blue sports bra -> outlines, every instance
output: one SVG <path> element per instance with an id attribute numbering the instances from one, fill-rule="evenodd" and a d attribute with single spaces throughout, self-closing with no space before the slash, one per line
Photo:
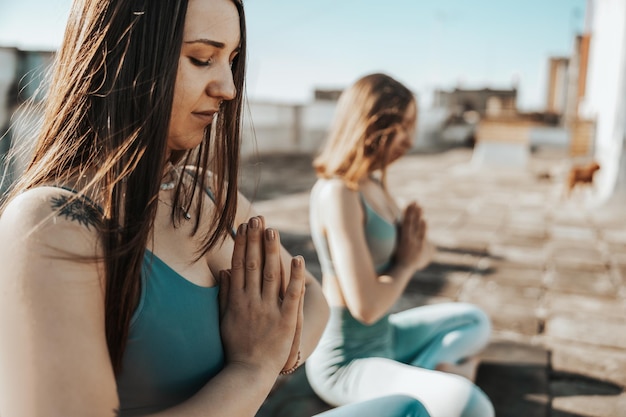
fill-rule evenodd
<path id="1" fill-rule="evenodd" d="M 363 195 L 359 194 L 364 215 L 364 231 L 368 248 L 375 268 L 378 273 L 381 273 L 390 267 L 396 246 L 397 234 L 397 225 L 388 221 L 375 211 L 367 202 Z M 311 195 L 310 208 L 311 206 L 310 219 L 312 240 L 316 249 L 323 274 L 336 275 L 334 266 L 327 239 L 324 232 L 315 219 L 315 206 L 324 203 L 316 200 L 318 200 L 318 192 L 314 191 Z M 317 181 L 330 181 L 321 179 Z"/>

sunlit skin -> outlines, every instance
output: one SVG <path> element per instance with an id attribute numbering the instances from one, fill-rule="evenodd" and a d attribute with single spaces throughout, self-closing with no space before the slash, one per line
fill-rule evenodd
<path id="1" fill-rule="evenodd" d="M 176 80 L 168 141 L 168 149 L 173 150 L 181 150 L 194 148 L 202 141 L 205 129 L 213 122 L 222 101 L 235 99 L 237 92 L 235 88 L 231 67 L 232 62 L 239 52 L 240 36 L 238 11 L 231 1 L 206 2 L 190 0 L 184 29 L 183 42 Z"/>

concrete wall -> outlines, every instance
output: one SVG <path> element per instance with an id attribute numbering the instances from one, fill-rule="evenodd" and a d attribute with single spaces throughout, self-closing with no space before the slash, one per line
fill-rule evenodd
<path id="1" fill-rule="evenodd" d="M 0 131 L 2 131 L 6 126 L 12 113 L 12 105 L 15 100 L 8 96 L 15 82 L 17 71 L 18 62 L 16 50 L 13 48 L 6 48 L 0 47 Z"/>
<path id="2" fill-rule="evenodd" d="M 625 178 L 620 169 L 624 169 L 623 155 L 626 130 L 626 3 L 622 0 L 591 0 L 588 5 L 589 20 L 591 37 L 588 72 L 585 96 L 580 106 L 579 115 L 584 118 L 596 119 L 595 155 L 602 167 L 598 174 L 598 197 L 601 202 L 609 199 L 614 192 L 623 193 L 626 185 L 623 181 L 618 182 L 618 178 Z"/>

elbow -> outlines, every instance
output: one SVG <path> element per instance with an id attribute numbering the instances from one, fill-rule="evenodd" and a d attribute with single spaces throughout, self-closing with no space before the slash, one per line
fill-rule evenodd
<path id="1" fill-rule="evenodd" d="M 384 315 L 386 311 L 377 311 L 371 307 L 369 308 L 366 306 L 358 306 L 355 308 L 349 308 L 351 315 L 357 320 L 361 323 L 365 325 L 371 325 L 375 323 L 381 319 Z"/>

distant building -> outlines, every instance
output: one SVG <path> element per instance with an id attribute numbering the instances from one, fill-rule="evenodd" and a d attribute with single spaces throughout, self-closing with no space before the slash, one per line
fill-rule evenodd
<path id="1" fill-rule="evenodd" d="M 338 101 L 339 98 L 343 91 L 342 89 L 315 89 L 314 94 L 314 99 L 317 101 Z"/>
<path id="2" fill-rule="evenodd" d="M 7 154 L 14 145 L 16 138 L 22 137 L 19 130 L 21 126 L 15 122 L 23 117 L 21 105 L 30 100 L 37 102 L 43 98 L 42 81 L 45 76 L 47 68 L 51 63 L 54 55 L 53 51 L 26 51 L 10 47 L 0 47 L 0 167 L 1 171 L 0 192 L 4 192 L 13 178 L 14 173 L 19 169 L 17 161 L 11 161 L 12 166 L 8 166 Z M 21 127 L 33 126 L 38 120 L 31 120 L 23 123 Z M 37 116 L 31 114 L 30 117 Z"/>
<path id="3" fill-rule="evenodd" d="M 515 115 L 517 112 L 517 89 L 493 89 L 489 88 L 477 89 L 463 89 L 455 88 L 453 91 L 435 90 L 433 100 L 434 107 L 447 109 L 449 114 L 458 117 L 462 117 L 465 112 L 477 112 L 480 117 L 489 116 L 500 116 Z"/>
<path id="4" fill-rule="evenodd" d="M 546 102 L 546 111 L 554 114 L 563 115 L 566 111 L 568 95 L 568 86 L 569 82 L 568 77 L 570 59 L 566 57 L 552 57 L 549 59 L 548 70 L 548 84 Z"/>

